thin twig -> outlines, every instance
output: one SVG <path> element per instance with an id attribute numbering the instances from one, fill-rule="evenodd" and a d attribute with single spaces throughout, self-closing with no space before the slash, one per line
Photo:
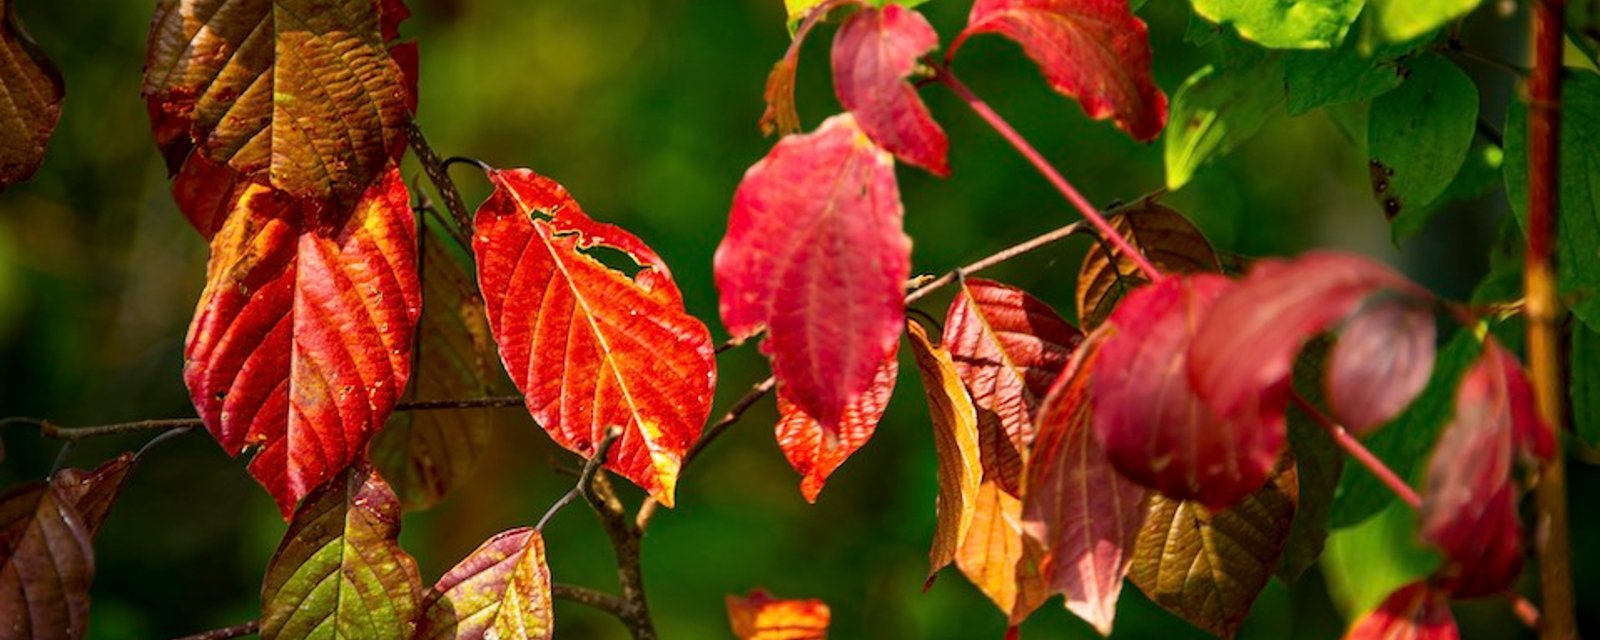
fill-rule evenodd
<path id="1" fill-rule="evenodd" d="M 224 640 L 252 635 L 259 632 L 259 622 L 254 620 L 249 622 L 182 637 L 176 640 Z"/>
<path id="2" fill-rule="evenodd" d="M 554 583 L 552 587 L 552 598 L 571 601 L 604 611 L 620 618 L 625 614 L 625 604 L 623 600 L 615 595 L 584 587 L 560 583 Z"/>
<path id="3" fill-rule="evenodd" d="M 187 434 L 197 429 L 191 426 L 167 431 L 160 434 L 149 440 L 135 452 L 134 456 L 135 460 L 140 460 L 151 450 L 160 444 L 165 442 Z M 68 445 L 72 444 L 69 440 Z"/>
<path id="4" fill-rule="evenodd" d="M 1081 220 L 1045 233 L 1023 242 L 1012 246 L 960 268 L 949 272 L 911 291 L 906 297 L 907 304 L 913 303 L 931 293 L 956 281 L 959 273 L 968 275 L 991 268 L 1014 258 L 1063 239 L 1081 231 L 1083 224 Z"/>
<path id="5" fill-rule="evenodd" d="M 585 463 L 575 485 L 551 506 L 539 520 L 534 528 L 540 532 L 552 517 L 585 491 L 605 461 L 613 445 L 622 434 L 622 430 L 618 428 L 611 428 L 596 448 L 595 452 Z"/>
<path id="6" fill-rule="evenodd" d="M 448 174 L 448 168 L 428 143 L 420 128 L 414 122 L 407 124 L 406 133 L 412 149 L 430 180 L 434 184 L 453 220 L 454 225 L 446 225 L 457 242 L 464 247 L 470 247 L 470 231 L 473 227 L 471 219 L 458 188 Z"/>

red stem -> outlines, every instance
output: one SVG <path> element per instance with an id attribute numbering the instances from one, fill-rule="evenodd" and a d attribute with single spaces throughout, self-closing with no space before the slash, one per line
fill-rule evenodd
<path id="1" fill-rule="evenodd" d="M 1421 497 L 1415 490 L 1343 427 L 1327 416 L 1297 393 L 1293 393 L 1292 399 L 1296 405 L 1329 433 L 1341 449 L 1363 466 L 1413 509 L 1419 509 L 1421 505 Z"/>
<path id="2" fill-rule="evenodd" d="M 1152 282 L 1162 279 L 1162 273 L 1138 250 L 1110 225 L 1094 206 L 1089 203 L 1039 152 L 1000 115 L 975 94 L 946 67 L 938 70 L 936 80 L 948 87 L 1034 166 L 1097 230 L 1103 237 L 1137 265 Z"/>

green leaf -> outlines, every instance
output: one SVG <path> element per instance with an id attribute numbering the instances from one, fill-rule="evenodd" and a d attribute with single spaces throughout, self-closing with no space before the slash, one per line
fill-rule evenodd
<path id="1" fill-rule="evenodd" d="M 1582 322 L 1573 323 L 1571 342 L 1571 353 L 1570 392 L 1573 425 L 1577 436 L 1586 446 L 1593 447 L 1600 446 L 1600 332 Z"/>
<path id="2" fill-rule="evenodd" d="M 1432 573 L 1440 564 L 1441 560 L 1437 553 L 1419 543 L 1417 514 L 1408 506 L 1397 501 L 1360 525 L 1332 532 L 1320 564 L 1330 595 L 1347 620 L 1354 620 L 1375 608 L 1395 588 Z"/>
<path id="3" fill-rule="evenodd" d="M 1368 127 L 1369 168 L 1373 192 L 1386 217 L 1392 220 L 1406 210 L 1425 206 L 1441 196 L 1464 164 L 1475 133 L 1478 110 L 1478 94 L 1472 81 L 1460 68 L 1437 54 L 1425 54 L 1406 63 L 1409 75 L 1399 88 L 1376 99 L 1372 105 Z"/>
<path id="4" fill-rule="evenodd" d="M 826 0 L 784 0 L 787 16 L 787 24 L 792 34 L 798 24 L 810 10 Z M 901 5 L 908 8 L 913 8 L 928 1 L 926 0 L 865 0 L 873 5 L 880 8 L 891 3 Z"/>
<path id="5" fill-rule="evenodd" d="M 1395 58 L 1362 53 L 1354 38 L 1347 38 L 1337 49 L 1320 51 L 1298 51 L 1287 54 L 1285 61 L 1285 80 L 1288 114 L 1300 115 L 1318 107 L 1368 100 L 1386 93 L 1401 85 L 1403 73 Z"/>
<path id="6" fill-rule="evenodd" d="M 1365 0 L 1191 0 L 1196 13 L 1214 22 L 1232 24 L 1242 37 L 1270 48 L 1291 49 L 1317 49 L 1334 47 L 1340 42 L 1361 10 Z"/>
<path id="7" fill-rule="evenodd" d="M 1600 326 L 1600 251 L 1600 186 L 1600 133 L 1600 75 L 1585 71 L 1569 70 L 1564 83 L 1560 145 L 1558 275 L 1558 285 L 1564 298 L 1570 301 L 1572 312 L 1592 327 Z M 1526 233 L 1528 210 L 1527 107 L 1519 101 L 1511 104 L 1505 129 L 1505 176 L 1507 193 L 1512 209 Z"/>
<path id="8" fill-rule="evenodd" d="M 1288 413 L 1288 435 L 1297 470 L 1299 501 L 1282 558 L 1275 573 L 1286 582 L 1293 582 L 1323 554 L 1328 533 L 1328 521 L 1333 499 L 1344 463 L 1344 456 L 1331 435 L 1304 412 L 1296 408 Z M 1295 363 L 1294 388 L 1312 404 L 1327 413 L 1322 390 L 1327 351 L 1332 341 L 1319 339 L 1307 346 Z"/>
<path id="9" fill-rule="evenodd" d="M 1246 68 L 1219 69 L 1213 66 L 1202 68 L 1188 78 L 1173 97 L 1170 118 L 1165 132 L 1164 155 L 1168 189 L 1176 190 L 1188 182 L 1198 168 L 1227 153 L 1255 134 L 1267 120 L 1281 109 L 1284 103 L 1282 57 L 1271 55 Z"/>
<path id="10" fill-rule="evenodd" d="M 268 566 L 263 587 L 261 634 L 262 640 L 341 637 L 403 640 L 411 637 L 422 589 L 415 561 L 399 547 L 400 507 L 397 498 L 376 472 L 359 462 L 311 494 L 299 505 L 279 547 Z"/>
<path id="11" fill-rule="evenodd" d="M 1391 222 L 1391 239 L 1397 245 L 1413 236 L 1428 224 L 1431 219 L 1452 203 L 1472 200 L 1485 196 L 1501 186 L 1503 182 L 1502 171 L 1504 156 L 1503 150 L 1492 143 L 1479 138 L 1474 145 L 1461 169 L 1439 197 L 1427 205 L 1402 210 Z"/>
<path id="12" fill-rule="evenodd" d="M 1480 354 L 1480 342 L 1470 331 L 1460 331 L 1440 350 L 1430 382 L 1416 400 L 1392 421 L 1364 439 L 1365 446 L 1401 478 L 1409 478 L 1421 468 L 1444 426 L 1453 415 L 1455 391 L 1462 376 Z M 1392 491 L 1359 465 L 1346 465 L 1334 498 L 1329 525 L 1335 529 L 1355 525 L 1368 519 L 1396 500 Z"/>
<path id="13" fill-rule="evenodd" d="M 1568 36 L 1585 55 L 1595 64 L 1600 65 L 1600 0 L 1568 0 L 1566 6 L 1566 25 Z"/>
<path id="14" fill-rule="evenodd" d="M 1468 14 L 1480 4 L 1483 0 L 1371 0 L 1372 33 L 1379 41 L 1396 42 L 1408 41 L 1430 33 L 1452 21 Z"/>

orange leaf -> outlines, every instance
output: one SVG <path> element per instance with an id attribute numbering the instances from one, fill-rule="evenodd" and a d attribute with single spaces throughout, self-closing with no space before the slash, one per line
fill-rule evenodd
<path id="1" fill-rule="evenodd" d="M 929 581 L 941 569 L 954 561 L 958 546 L 970 529 L 982 477 L 982 470 L 975 408 L 948 352 L 932 344 L 920 323 L 908 322 L 908 331 L 928 403 L 938 464 L 939 491 L 936 504 L 937 524 L 930 554 Z"/>
<path id="2" fill-rule="evenodd" d="M 559 445 L 589 457 L 612 427 L 621 427 L 624 433 L 611 450 L 605 466 L 632 480 L 670 508 L 683 455 L 698 436 L 708 414 L 715 386 L 715 361 L 708 329 L 684 310 L 680 294 L 664 261 L 638 238 L 617 227 L 592 221 L 565 189 L 552 180 L 524 169 L 490 171 L 495 191 L 476 213 L 473 247 L 490 326 L 509 374 L 525 397 L 530 413 Z M 632 277 L 599 261 L 592 252 L 601 247 L 619 250 L 641 268 Z"/>
<path id="3" fill-rule="evenodd" d="M 807 501 L 814 503 L 829 476 L 851 455 L 869 440 L 879 423 L 894 389 L 898 371 L 896 355 L 892 353 L 880 366 L 871 386 L 851 399 L 836 429 L 829 430 L 789 399 L 785 386 L 779 386 L 777 396 L 779 418 L 775 432 L 780 448 L 793 468 L 802 475 L 801 492 Z"/>
<path id="4" fill-rule="evenodd" d="M 65 89 L 60 73 L 33 41 L 28 38 L 16 21 L 10 0 L 0 0 L 0 190 L 33 176 L 44 159 L 46 146 L 58 123 Z"/>
<path id="5" fill-rule="evenodd" d="M 1007 615 L 1009 624 L 1018 625 L 1045 601 L 1049 594 L 1041 569 L 1042 549 L 1024 536 L 1020 524 L 1022 513 L 1022 501 L 1004 491 L 995 482 L 986 480 L 981 485 L 976 499 L 971 525 L 957 552 L 956 563 L 960 570 Z"/>
<path id="6" fill-rule="evenodd" d="M 730 595 L 725 598 L 733 634 L 740 640 L 826 640 L 831 614 L 828 606 L 819 599 L 775 599 L 762 590 L 756 589 L 748 596 L 742 598 Z"/>

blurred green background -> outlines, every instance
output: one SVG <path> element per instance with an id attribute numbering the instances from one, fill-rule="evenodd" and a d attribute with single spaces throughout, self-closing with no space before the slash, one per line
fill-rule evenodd
<path id="1" fill-rule="evenodd" d="M 673 268 L 689 307 L 721 337 L 710 263 L 738 179 L 772 144 L 756 128 L 766 72 L 788 44 L 780 0 L 410 0 L 415 16 L 402 31 L 422 44 L 420 124 L 441 154 L 467 154 L 499 166 L 528 166 L 566 184 L 593 217 L 625 226 L 651 244 Z M 151 2 L 23 2 L 16 10 L 63 71 L 69 88 L 64 117 L 39 176 L 0 195 L 0 416 L 32 415 L 73 426 L 192 414 L 180 377 L 182 340 L 202 283 L 206 247 L 172 205 L 138 90 Z M 761 403 L 681 479 L 678 508 L 657 517 L 645 542 L 645 572 L 657 625 L 665 638 L 728 638 L 723 595 L 763 587 L 782 597 L 821 597 L 832 606 L 834 638 L 999 638 L 1003 617 L 952 568 L 921 593 L 934 514 L 935 466 L 926 409 L 910 366 L 876 437 L 837 472 L 815 506 L 806 504 L 772 437 L 772 401 Z M 191 434 L 153 451 L 135 473 L 98 540 L 91 634 L 94 638 L 160 638 L 234 624 L 258 616 L 260 576 L 285 527 L 264 491 L 205 435 Z M 1506 210 L 1503 192 L 1451 206 L 1415 239 L 1397 248 L 1369 192 L 1364 154 L 1320 111 L 1302 118 L 1277 117 L 1255 138 L 1166 201 L 1192 218 L 1220 249 L 1255 256 L 1331 247 L 1387 259 L 1444 295 L 1464 299 L 1488 268 L 1488 246 Z M 932 86 L 924 97 L 952 139 L 954 178 L 940 181 L 914 169 L 899 170 L 917 272 L 940 272 L 1076 218 L 1043 180 L 948 92 Z M 991 35 L 965 47 L 957 70 L 1096 203 L 1131 200 L 1163 183 L 1160 145 L 1139 145 L 1048 89 L 1016 46 Z M 489 534 L 533 521 L 572 481 L 552 468 L 575 463 L 518 410 L 499 413 L 494 443 L 471 483 L 431 511 L 407 516 L 402 540 L 430 582 Z M 1240 634 L 1246 638 L 1334 638 L 1344 625 L 1315 568 L 1292 587 L 1273 580 Z M 547 529 L 550 567 L 557 581 L 616 589 L 611 552 L 593 518 L 580 507 L 563 512 Z M 1154 0 L 1140 11 L 1151 26 L 1157 81 L 1169 94 L 1208 57 L 1180 39 L 1190 18 L 1186 2 Z M 1028 289 L 1069 314 L 1082 240 L 1043 250 L 988 274 Z M 1600 603 L 1600 514 L 1580 501 L 1600 491 L 1600 474 L 1580 463 L 1572 469 L 1579 605 Z M 1125 590 L 1115 637 L 1176 639 L 1205 636 L 1145 600 L 1131 586 Z M 837 110 L 826 73 L 828 26 L 804 49 L 799 108 L 807 128 Z M 1467 36 L 1480 51 L 1523 62 L 1524 16 L 1485 9 L 1468 22 Z M 58 448 L 18 428 L 5 433 L 0 479 L 9 484 L 46 475 Z M 1500 600 L 1458 604 L 1466 638 L 1503 638 L 1521 634 Z M 621 638 L 624 629 L 605 615 L 561 601 L 556 609 L 559 638 Z M 754 348 L 722 355 L 718 411 L 767 372 Z M 1504 71 L 1463 61 L 1480 86 L 1487 122 L 1500 123 L 1514 82 Z M 1022 628 L 1025 638 L 1093 638 L 1053 599 Z M 937 0 L 922 7 L 947 41 L 960 29 L 970 2 Z M 70 453 L 68 464 L 89 467 L 144 438 L 89 441 Z M 485 195 L 485 182 L 465 169 L 456 172 L 472 205 Z M 1590 633 L 1600 633 L 1600 612 L 1581 606 Z M 920 305 L 942 318 L 948 292 Z"/>

